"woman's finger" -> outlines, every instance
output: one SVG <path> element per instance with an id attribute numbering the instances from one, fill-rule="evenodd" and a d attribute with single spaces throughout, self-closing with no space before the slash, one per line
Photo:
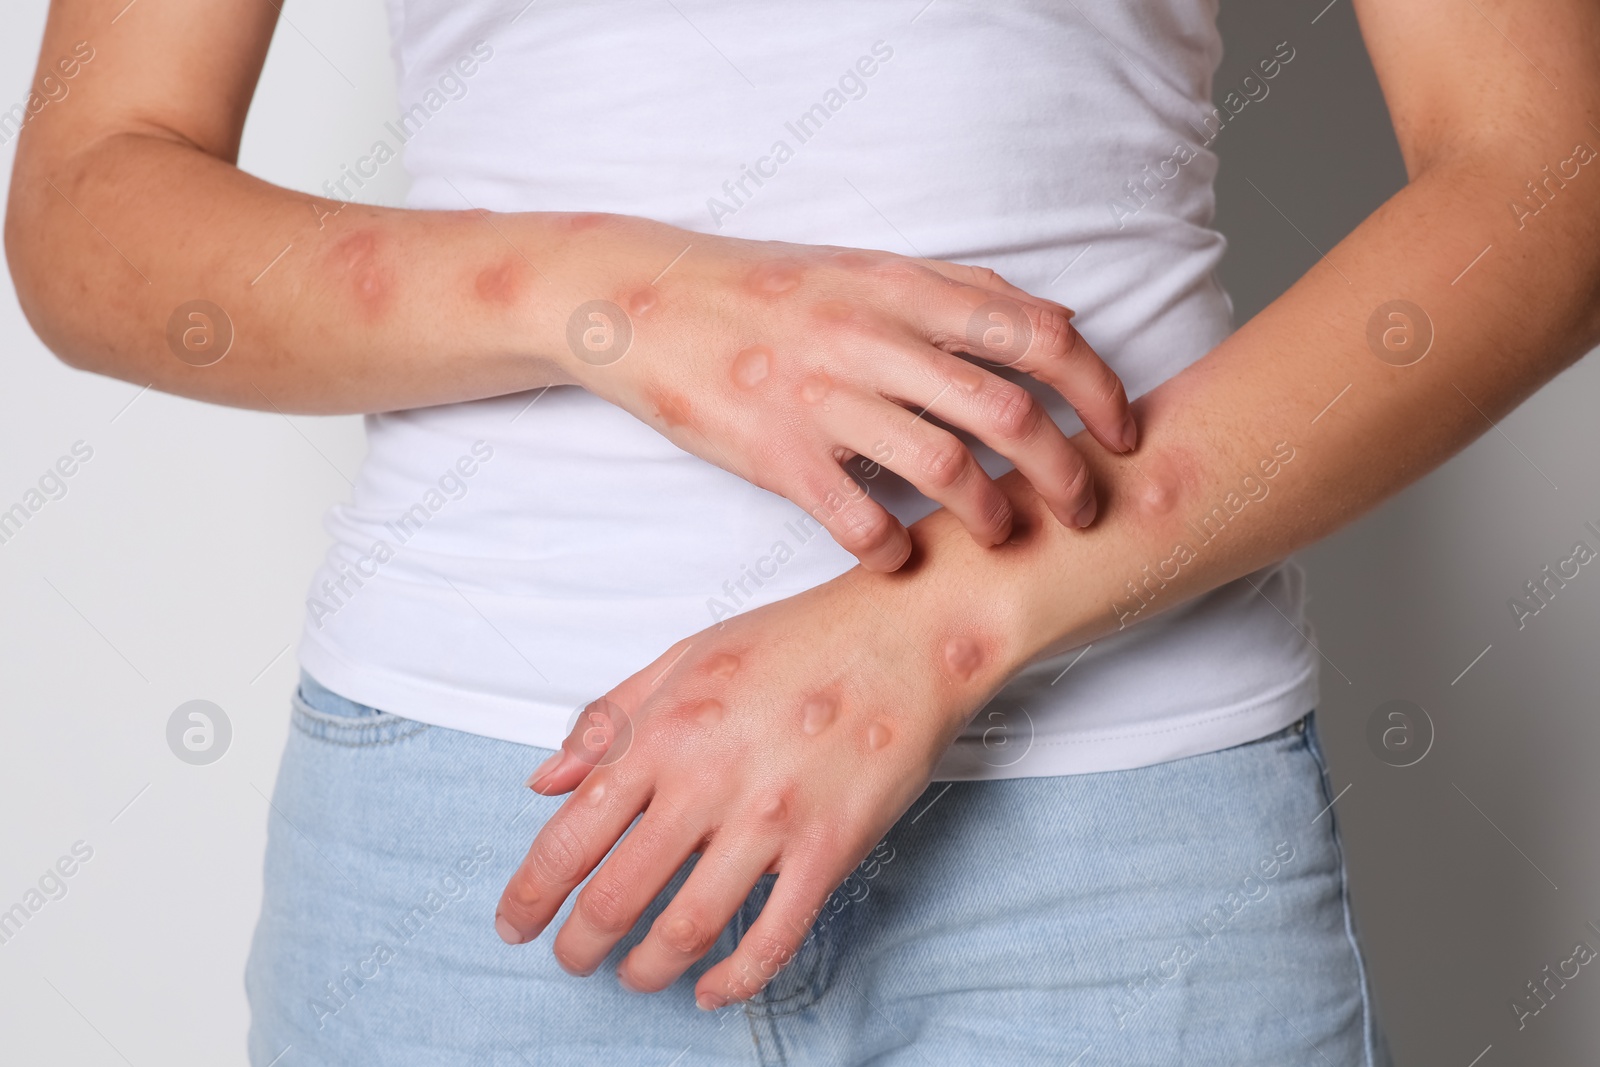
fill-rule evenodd
<path id="1" fill-rule="evenodd" d="M 777 854 L 778 842 L 767 834 L 724 830 L 714 838 L 684 884 L 653 924 L 649 935 L 624 958 L 618 970 L 619 981 L 632 990 L 651 992 L 665 989 L 708 951 L 750 893 L 757 880 L 770 868 Z"/>
<path id="2" fill-rule="evenodd" d="M 1072 324 L 1073 313 L 1062 305 L 1028 296 L 998 295 L 995 290 L 959 283 L 953 287 L 940 285 L 906 312 L 924 337 L 946 352 L 967 354 L 995 365 L 1017 369 L 1051 386 L 1072 404 L 1087 429 L 1104 446 L 1114 452 L 1130 451 L 1137 445 L 1137 430 L 1122 381 Z"/>
<path id="3" fill-rule="evenodd" d="M 619 940 L 631 930 L 645 910 L 705 837 L 705 831 L 680 809 L 658 793 L 647 810 L 580 891 L 570 916 L 557 933 L 553 948 L 558 961 L 570 972 L 587 974 L 596 969 Z"/>
<path id="4" fill-rule="evenodd" d="M 764 988 L 801 948 L 834 889 L 849 871 L 836 872 L 819 864 L 814 866 L 801 864 L 783 869 L 767 902 L 732 954 L 708 970 L 696 983 L 696 1003 L 709 1011 L 733 1002 L 747 1000 Z"/>
<path id="5" fill-rule="evenodd" d="M 885 394 L 908 406 L 972 434 L 1008 460 L 1027 478 L 1061 523 L 1071 526 L 1087 526 L 1096 512 L 1092 474 L 1084 457 L 1059 428 L 1039 401 L 1022 386 L 963 359 L 913 340 L 905 359 L 884 361 L 882 383 Z"/>
<path id="6" fill-rule="evenodd" d="M 895 472 L 916 487 L 921 493 L 949 509 L 981 545 L 1001 544 L 1011 535 L 1012 513 L 1009 500 L 995 485 L 962 441 L 950 432 L 879 396 L 841 392 L 824 417 L 823 428 L 846 448 Z"/>
<path id="7" fill-rule="evenodd" d="M 911 538 L 903 524 L 870 496 L 867 489 L 846 473 L 834 456 L 816 455 L 806 460 L 800 474 L 771 488 L 803 508 L 824 527 L 839 545 L 856 557 L 867 570 L 887 572 L 897 570 L 911 554 Z"/>
<path id="8" fill-rule="evenodd" d="M 539 831 L 521 865 L 508 882 L 496 910 L 496 930 L 507 943 L 520 944 L 533 939 L 543 931 L 572 890 L 593 870 L 644 806 L 649 793 L 642 776 L 635 782 L 611 771 L 591 776 Z"/>
<path id="9" fill-rule="evenodd" d="M 526 783 L 530 789 L 547 796 L 560 795 L 577 787 L 595 767 L 614 763 L 624 755 L 631 744 L 632 718 L 619 704 L 608 698 L 599 698 L 581 709 L 573 727 L 557 752 L 536 768 Z"/>
<path id="10" fill-rule="evenodd" d="M 570 791 L 583 781 L 594 767 L 614 763 L 621 759 L 631 746 L 633 725 L 640 707 L 688 650 L 696 639 L 691 637 L 679 641 L 649 665 L 623 681 L 602 698 L 587 705 L 581 712 L 559 750 L 533 771 L 526 783 L 529 788 L 544 795 L 553 796 Z"/>

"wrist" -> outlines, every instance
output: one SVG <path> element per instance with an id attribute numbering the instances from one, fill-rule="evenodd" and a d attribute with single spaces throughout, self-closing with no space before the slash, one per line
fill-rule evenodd
<path id="1" fill-rule="evenodd" d="M 639 330 L 661 311 L 661 294 L 654 283 L 691 243 L 684 230 L 647 219 L 615 214 L 539 212 L 514 216 L 528 246 L 542 251 L 536 262 L 541 281 L 525 324 L 524 347 L 549 366 L 560 384 L 574 384 L 614 402 L 629 392 L 626 381 L 638 363 Z"/>
<path id="2" fill-rule="evenodd" d="M 954 516 L 942 509 L 911 525 L 912 553 L 900 570 L 885 573 L 857 566 L 841 578 L 881 626 L 894 629 L 892 641 L 936 679 L 948 713 L 962 724 L 1033 658 L 1050 637 L 1040 630 L 1046 616 L 1035 602 L 1040 576 L 1026 560 L 1038 558 L 1043 524 L 1058 525 L 1043 501 L 1030 491 L 1027 511 L 1017 507 L 1017 528 L 1010 541 L 994 548 L 978 544 Z M 1017 489 L 1003 485 L 1016 506 Z"/>

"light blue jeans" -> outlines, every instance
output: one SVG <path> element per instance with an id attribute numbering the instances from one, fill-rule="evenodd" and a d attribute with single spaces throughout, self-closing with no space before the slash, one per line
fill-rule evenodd
<path id="1" fill-rule="evenodd" d="M 661 995 L 637 996 L 619 987 L 612 970 L 637 933 L 590 979 L 571 978 L 554 963 L 545 938 L 520 948 L 504 945 L 493 930 L 494 903 L 538 827 L 561 802 L 532 794 L 521 783 L 549 752 L 418 723 L 348 701 L 303 676 L 271 811 L 264 902 L 248 965 L 251 1062 L 258 1067 L 485 1067 L 767 1065 L 1120 1065 L 1373 1067 L 1387 1063 L 1354 930 L 1331 799 L 1311 718 L 1252 744 L 1128 772 L 932 785 L 832 898 L 805 947 L 755 1002 L 706 1014 L 695 1007 L 691 990 L 705 963 Z M 771 882 L 763 881 L 708 956 L 723 957 L 760 909 Z"/>

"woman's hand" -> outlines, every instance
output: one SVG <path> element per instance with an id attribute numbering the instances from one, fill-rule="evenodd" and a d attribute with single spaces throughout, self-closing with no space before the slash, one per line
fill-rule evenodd
<path id="1" fill-rule="evenodd" d="M 762 875 L 775 871 L 779 878 L 766 906 L 732 955 L 711 968 L 696 984 L 699 1006 L 711 1009 L 755 995 L 794 954 L 828 898 L 925 788 L 938 760 L 967 720 L 1012 670 L 1004 604 L 970 606 L 959 624 L 917 610 L 907 581 L 857 570 L 793 598 L 746 613 L 681 642 L 585 710 L 560 752 L 535 772 L 529 786 L 546 795 L 575 792 L 541 830 L 500 900 L 495 926 L 506 941 L 521 944 L 541 934 L 573 889 L 617 846 L 584 888 L 554 941 L 555 957 L 572 974 L 592 974 L 693 852 L 702 854 L 688 879 L 618 969 L 619 981 L 638 992 L 664 990 L 709 949 Z"/>
<path id="2" fill-rule="evenodd" d="M 1062 393 L 1102 445 L 1116 452 L 1132 450 L 1138 438 L 1121 381 L 1071 326 L 1071 310 L 1013 287 L 990 270 L 873 251 L 730 239 L 625 216 L 580 214 L 566 223 L 571 231 L 556 252 L 558 289 L 573 302 L 570 309 L 559 299 L 547 314 L 563 316 L 568 352 L 557 354 L 579 385 L 648 422 L 680 447 L 799 504 L 870 570 L 894 570 L 911 550 L 907 531 L 885 509 L 848 483 L 841 464 L 857 454 L 889 468 L 956 515 L 977 541 L 993 545 L 1008 538 L 1012 517 L 1007 501 L 958 438 L 921 414 L 967 431 L 1013 462 L 1065 526 L 1088 526 L 1096 513 L 1094 486 L 1085 461 L 1028 391 L 957 353 L 1024 371 Z M 563 325 L 550 318 L 539 333 L 554 336 Z"/>

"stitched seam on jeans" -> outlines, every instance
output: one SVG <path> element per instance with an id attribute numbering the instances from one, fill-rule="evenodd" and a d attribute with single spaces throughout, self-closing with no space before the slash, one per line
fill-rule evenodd
<path id="1" fill-rule="evenodd" d="M 1331 797 L 1331 783 L 1328 778 L 1328 768 L 1319 743 L 1314 742 L 1307 745 L 1319 768 L 1319 782 L 1323 796 L 1328 799 L 1329 831 L 1339 865 L 1340 894 L 1345 934 L 1356 964 L 1362 1009 L 1362 1038 L 1365 1067 L 1374 1067 L 1374 1046 L 1375 1040 L 1374 1023 L 1365 961 L 1355 934 L 1349 893 L 1348 878 L 1343 848 L 1337 825 L 1337 815 L 1331 808 L 1337 798 Z M 1311 732 L 1308 728 L 1307 735 L 1309 740 Z"/>
<path id="2" fill-rule="evenodd" d="M 322 727 L 329 732 L 311 729 L 307 726 L 297 709 L 293 717 L 295 728 L 306 736 L 321 742 L 346 748 L 374 748 L 398 743 L 432 728 L 430 724 L 416 722 L 412 720 L 402 720 L 406 725 L 399 723 L 390 723 L 345 727 Z M 345 740 L 330 735 L 333 731 L 342 730 L 356 733 L 391 729 L 401 731 L 394 736 L 370 740 Z"/>
<path id="3" fill-rule="evenodd" d="M 339 715 L 314 708 L 297 690 L 291 694 L 291 721 L 293 726 L 303 734 L 322 743 L 347 748 L 369 748 L 395 744 L 431 728 L 431 724 L 423 723 L 362 705 L 374 714 L 360 717 Z M 368 734 L 375 735 L 369 739 L 364 739 Z"/>

